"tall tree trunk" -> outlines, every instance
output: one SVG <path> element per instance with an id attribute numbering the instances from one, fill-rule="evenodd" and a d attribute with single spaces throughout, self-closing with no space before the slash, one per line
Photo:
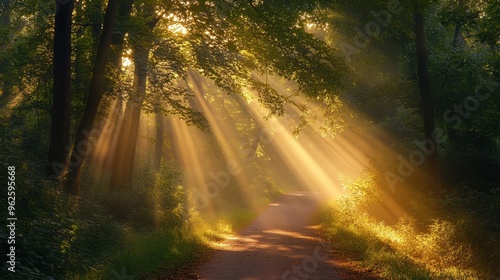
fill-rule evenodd
<path id="1" fill-rule="evenodd" d="M 448 80 L 450 71 L 451 65 L 454 60 L 454 59 L 457 54 L 455 51 L 459 42 L 460 41 L 462 25 L 463 25 L 462 20 L 463 19 L 459 19 L 456 23 L 455 28 L 452 44 L 452 51 L 450 56 L 448 59 L 447 65 L 444 72 L 443 79 L 441 86 L 440 95 L 444 97 L 444 92 L 446 88 Z M 459 10 L 464 8 L 464 0 L 459 0 L 458 5 Z M 455 133 L 451 131 L 450 131 L 448 132 Z M 450 136 L 450 134 L 447 135 Z"/>
<path id="2" fill-rule="evenodd" d="M 74 195 L 78 195 L 80 190 L 80 176 L 82 164 L 84 159 L 92 150 L 89 140 L 103 92 L 103 85 L 105 72 L 106 60 L 110 47 L 111 38 L 114 27 L 118 0 L 109 0 L 107 6 L 103 26 L 92 77 L 89 90 L 89 94 L 83 116 L 78 129 L 72 151 L 72 155 L 69 160 L 68 164 L 66 188 L 67 192 Z"/>
<path id="3" fill-rule="evenodd" d="M 263 132 L 263 129 L 259 126 L 257 130 L 257 132 L 254 141 L 253 141 L 251 146 L 248 151 L 246 158 L 245 163 L 251 163 L 256 158 L 257 154 L 257 149 L 259 145 L 261 133 Z"/>
<path id="4" fill-rule="evenodd" d="M 433 135 L 435 132 L 434 105 L 428 74 L 428 56 L 426 43 L 425 20 L 423 14 L 417 10 L 414 14 L 415 28 L 415 35 L 416 51 L 418 62 L 418 80 L 419 88 L 423 110 L 424 128 L 425 137 L 429 143 L 428 149 L 434 151 L 428 156 L 427 163 L 428 171 L 430 176 L 437 186 L 440 186 L 441 181 L 439 163 L 437 142 L 434 139 Z"/>
<path id="5" fill-rule="evenodd" d="M 65 1 L 57 1 L 58 11 L 55 16 L 54 42 L 53 57 L 53 81 L 52 120 L 47 169 L 47 174 L 54 175 L 58 173 L 52 166 L 52 162 L 57 162 L 63 165 L 66 163 L 67 155 L 67 147 L 69 143 L 70 117 L 71 67 L 71 36 L 72 16 L 74 4 L 74 0 Z"/>
<path id="6" fill-rule="evenodd" d="M 152 47 L 153 37 L 152 31 L 162 16 L 155 16 L 154 6 L 150 3 L 140 7 L 137 14 L 145 16 L 149 20 L 144 27 L 148 32 L 146 34 L 135 34 L 135 40 L 131 40 L 134 64 L 134 72 L 133 91 L 136 96 L 135 101 L 129 99 L 126 106 L 115 152 L 109 190 L 112 191 L 118 191 L 123 190 L 131 185 L 134 168 L 135 154 L 139 128 L 140 118 L 142 103 L 145 97 L 149 54 Z"/>
<path id="7" fill-rule="evenodd" d="M 134 54 L 134 72 L 133 91 L 137 96 L 136 101 L 128 100 L 119 135 L 114 157 L 110 185 L 110 191 L 117 191 L 125 189 L 131 184 L 134 167 L 135 153 L 137 142 L 142 102 L 145 96 L 147 75 L 148 60 L 150 47 L 140 47 L 132 51 Z"/>
<path id="8" fill-rule="evenodd" d="M 123 55 L 125 42 L 125 36 L 127 32 L 124 27 L 130 16 L 133 4 L 133 0 L 121 0 L 119 4 L 118 12 L 117 25 L 111 39 L 111 50 L 110 59 L 116 75 L 111 78 L 118 78 L 121 72 Z M 119 135 L 119 126 L 121 122 L 123 105 L 122 96 L 117 97 L 117 104 L 110 112 L 112 125 L 118 128 L 111 131 L 107 141 L 101 144 L 106 145 L 102 150 L 107 152 L 103 155 L 104 159 L 100 162 L 102 163 L 101 167 L 111 171 L 116 147 Z"/>

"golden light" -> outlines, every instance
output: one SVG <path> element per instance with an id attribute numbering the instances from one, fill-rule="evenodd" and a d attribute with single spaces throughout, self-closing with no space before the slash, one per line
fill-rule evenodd
<path id="1" fill-rule="evenodd" d="M 270 153 L 273 157 L 265 167 L 273 174 L 271 179 L 277 182 L 285 181 L 294 183 L 297 189 L 306 190 L 314 194 L 321 200 L 337 198 L 350 195 L 339 178 L 342 175 L 354 177 L 362 175 L 371 165 L 367 155 L 375 152 L 378 146 L 383 146 L 384 141 L 371 136 L 369 133 L 361 134 L 349 128 L 336 134 L 335 138 L 325 135 L 320 126 L 323 107 L 320 103 L 308 101 L 300 97 L 293 97 L 296 103 L 307 104 L 309 111 L 319 115 L 313 118 L 318 121 L 309 123 L 302 131 L 297 139 L 294 134 L 294 128 L 298 123 L 301 112 L 294 106 L 285 105 L 285 116 L 268 117 L 268 112 L 257 101 L 259 96 L 250 88 L 244 89 L 244 97 L 229 97 L 214 85 L 212 81 L 204 78 L 197 72 L 189 71 L 187 86 L 195 94 L 191 104 L 203 113 L 210 126 L 210 132 L 204 132 L 193 126 L 189 126 L 183 121 L 171 116 L 166 117 L 166 121 L 171 157 L 184 174 L 185 186 L 204 200 L 202 204 L 192 205 L 206 217 L 217 214 L 216 202 L 221 200 L 220 195 L 226 188 L 230 188 L 255 209 L 259 208 L 258 195 L 251 188 L 255 176 L 239 143 L 247 141 L 235 126 L 243 124 L 249 125 L 262 132 L 262 136 L 255 135 L 262 154 Z M 138 160 L 149 161 L 154 153 L 156 126 L 154 114 L 147 114 L 143 112 L 141 116 L 140 128 L 136 154 Z M 112 152 L 117 141 L 113 134 L 103 134 L 98 141 L 94 154 L 94 159 L 99 165 L 110 166 L 109 162 L 103 162 Z M 403 207 L 389 194 L 382 194 L 384 213 L 389 216 L 401 216 L 404 211 Z M 282 95 L 289 96 L 297 90 L 293 83 L 270 77 L 266 81 Z M 110 111 L 122 111 L 120 104 L 113 100 Z M 109 116 L 105 121 L 106 127 L 117 121 Z M 234 174 L 229 171 L 234 164 L 241 170 Z M 124 57 L 124 68 L 132 62 Z M 350 122 L 355 124 L 362 121 L 354 118 Z M 227 118 L 233 114 L 234 118 Z"/>
<path id="2" fill-rule="evenodd" d="M 187 31 L 186 27 L 179 23 L 175 23 L 168 26 L 168 30 L 176 34 L 185 35 L 187 34 L 188 30 Z"/>
<path id="3" fill-rule="evenodd" d="M 171 32 L 178 35 L 186 35 L 188 31 L 186 27 L 183 24 L 180 18 L 173 14 L 168 14 L 170 15 L 164 15 L 164 19 L 165 17 L 170 22 L 168 25 L 167 29 Z"/>
<path id="4" fill-rule="evenodd" d="M 125 67 L 130 67 L 128 66 L 132 65 L 132 60 L 127 57 L 122 57 L 122 66 Z"/>

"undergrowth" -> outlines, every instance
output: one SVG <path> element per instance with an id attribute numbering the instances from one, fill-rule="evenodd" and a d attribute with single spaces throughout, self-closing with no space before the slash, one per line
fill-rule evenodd
<path id="1" fill-rule="evenodd" d="M 19 165 L 16 182 L 19 187 L 16 195 L 18 224 L 16 235 L 16 274 L 1 270 L 0 279 L 72 279 L 76 280 L 91 279 L 139 279 L 160 273 L 164 276 L 174 273 L 176 269 L 191 263 L 211 249 L 213 243 L 226 239 L 236 229 L 245 225 L 254 217 L 255 213 L 250 209 L 233 205 L 231 209 L 221 209 L 212 221 L 206 221 L 195 208 L 191 206 L 189 191 L 183 182 L 182 175 L 174 166 L 164 164 L 159 172 L 144 169 L 140 171 L 132 185 L 126 192 L 108 192 L 105 179 L 95 182 L 83 177 L 82 194 L 78 199 L 65 194 L 57 180 L 45 178 L 39 173 L 30 171 L 29 166 L 23 168 Z M 7 236 L 2 229 L 0 240 L 5 247 Z M 226 217 L 224 213 L 233 214 Z M 2 261 L 6 261 L 4 254 Z"/>
<path id="2" fill-rule="evenodd" d="M 414 198 L 412 211 L 400 217 L 396 224 L 388 225 L 370 215 L 366 206 L 380 199 L 376 190 L 376 184 L 373 176 L 369 175 L 355 180 L 344 180 L 344 186 L 350 195 L 343 197 L 324 206 L 318 213 L 318 219 L 321 224 L 325 237 L 335 246 L 356 254 L 365 266 L 377 271 L 380 276 L 389 279 L 495 279 L 489 277 L 500 277 L 499 228 L 499 220 L 500 199 L 499 188 L 488 194 L 464 188 L 458 191 L 445 193 L 441 196 L 431 195 L 426 196 L 414 194 Z"/>

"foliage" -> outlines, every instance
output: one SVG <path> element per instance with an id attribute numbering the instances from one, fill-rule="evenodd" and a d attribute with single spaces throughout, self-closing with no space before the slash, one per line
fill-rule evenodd
<path id="1" fill-rule="evenodd" d="M 100 213 L 93 207 L 94 211 L 90 213 L 83 213 L 79 211 L 80 205 L 74 199 L 69 197 L 60 190 L 56 183 L 49 181 L 39 181 L 37 185 L 30 179 L 26 179 L 21 176 L 17 180 L 19 187 L 22 183 L 23 188 L 18 188 L 17 203 L 26 206 L 18 209 L 17 213 L 20 225 L 17 229 L 18 242 L 16 246 L 18 265 L 16 275 L 19 279 L 40 279 L 50 277 L 58 279 L 62 278 L 70 272 L 82 271 L 86 268 L 94 266 L 108 256 L 110 250 L 119 244 L 122 234 L 122 228 L 119 224 Z"/>
<path id="2" fill-rule="evenodd" d="M 412 216 L 403 216 L 394 226 L 388 226 L 367 214 L 363 204 L 358 203 L 360 195 L 342 199 L 326 206 L 317 214 L 326 238 L 344 249 L 356 253 L 357 257 L 366 265 L 377 269 L 383 277 L 402 279 L 433 279 L 437 278 L 456 279 L 482 279 L 498 274 L 498 252 L 495 248 L 499 236 L 498 225 L 498 196 L 497 191 L 490 194 L 465 189 L 460 192 L 454 192 L 440 198 L 414 196 L 414 209 Z M 371 198 L 374 194 L 367 190 L 376 188 L 375 184 L 364 181 L 364 188 L 355 188 Z"/>
<path id="3" fill-rule="evenodd" d="M 213 218 L 190 207 L 192 193 L 204 186 L 191 185 L 185 180 L 172 135 L 168 141 L 170 160 L 155 171 L 150 162 L 150 145 L 137 152 L 133 180 L 128 191 L 110 193 L 106 186 L 108 166 L 85 160 L 82 197 L 76 199 L 63 193 L 56 178 L 46 178 L 43 172 L 51 127 L 53 26 L 57 3 L 31 0 L 21 0 L 0 8 L 0 143 L 5 152 L 0 153 L 0 167 L 15 165 L 18 171 L 19 239 L 19 278 L 108 278 L 123 268 L 137 277 L 188 262 L 213 239 L 223 239 L 232 226 L 239 228 L 249 223 L 255 215 L 254 204 L 261 206 L 280 194 L 277 175 L 270 171 L 279 152 L 264 139 L 271 130 L 252 109 L 253 98 L 266 109 L 266 120 L 276 117 L 295 126 L 293 133 L 295 137 L 317 124 L 323 136 L 334 136 L 348 126 L 362 135 L 384 140 L 374 153 L 366 156 L 372 161 L 368 174 L 359 178 L 341 178 L 347 194 L 336 205 L 322 212 L 325 235 L 358 253 L 367 264 L 379 268 L 385 278 L 427 279 L 440 277 L 471 278 L 495 275 L 499 232 L 500 98 L 498 86 L 476 109 L 461 113 L 455 108 L 473 104 L 480 77 L 500 81 L 500 4 L 496 1 L 470 0 L 416 1 L 402 2 L 402 10 L 381 27 L 379 35 L 373 36 L 350 56 L 342 57 L 342 45 L 355 44 L 356 38 L 369 22 L 380 22 L 372 13 L 388 9 L 388 1 L 228 1 L 174 1 L 152 0 L 120 1 L 121 9 L 131 3 L 131 14 L 120 10 L 106 77 L 105 96 L 96 118 L 116 128 L 121 117 L 121 106 L 108 121 L 105 115 L 113 102 L 129 101 L 140 108 L 147 123 L 151 114 L 161 113 L 202 129 L 206 146 L 192 148 L 211 156 L 195 168 L 224 171 L 229 152 L 242 165 L 249 180 L 232 180 L 211 203 L 216 212 Z M 437 125 L 445 134 L 438 148 L 448 192 L 428 194 L 430 183 L 423 166 L 389 195 L 406 202 L 405 209 L 409 216 L 388 227 L 368 215 L 369 210 L 384 202 L 389 190 L 384 182 L 385 170 L 399 170 L 399 156 L 416 150 L 415 141 L 423 141 L 421 107 L 417 92 L 417 63 L 414 50 L 413 15 L 416 6 L 426 17 L 429 65 Z M 104 13 L 105 1 L 76 1 L 72 31 L 72 74 L 71 127 L 73 132 L 80 120 L 86 101 Z M 146 90 L 143 97 L 134 92 L 134 56 L 139 49 L 149 50 Z M 211 228 L 200 221 L 209 218 L 218 221 L 222 216 L 227 221 Z M 217 142 L 221 138 L 235 146 L 230 152 Z M 139 131 L 139 141 L 159 141 Z M 449 121 L 449 109 L 461 122 Z M 364 117 L 362 124 L 351 122 L 352 117 Z M 194 101 L 198 98 L 211 109 L 205 109 Z M 221 132 L 217 136 L 213 129 L 216 124 Z M 2 232 L 0 238 L 3 243 L 7 236 Z"/>

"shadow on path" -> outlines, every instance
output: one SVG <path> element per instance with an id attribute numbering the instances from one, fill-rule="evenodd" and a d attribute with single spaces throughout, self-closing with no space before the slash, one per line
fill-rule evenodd
<path id="1" fill-rule="evenodd" d="M 272 204 L 250 225 L 233 238 L 224 242 L 217 250 L 210 261 L 202 265 L 197 272 L 201 279 L 211 280 L 264 279 L 268 280 L 277 279 L 288 279 L 292 280 L 305 279 L 316 280 L 325 279 L 341 279 L 329 255 L 329 251 L 319 234 L 318 227 L 313 224 L 312 215 L 322 201 L 320 193 L 306 192 L 294 192 L 286 194 L 276 202 Z"/>

